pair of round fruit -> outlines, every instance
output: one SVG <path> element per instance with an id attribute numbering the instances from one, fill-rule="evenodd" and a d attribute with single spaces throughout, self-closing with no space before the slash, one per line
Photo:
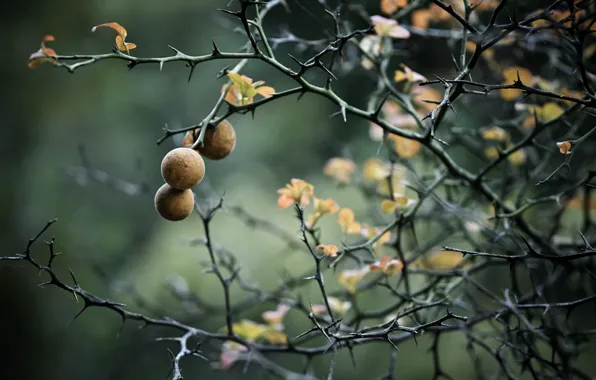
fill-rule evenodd
<path id="1" fill-rule="evenodd" d="M 172 150 L 165 155 L 161 164 L 161 173 L 165 182 L 157 191 L 154 198 L 155 210 L 165 219 L 171 221 L 179 221 L 188 217 L 194 209 L 194 195 L 191 189 L 203 180 L 205 173 L 205 164 L 202 156 L 214 160 L 219 160 L 228 156 L 235 149 L 236 137 L 235 132 L 231 124 L 224 119 L 214 128 L 207 129 L 202 146 L 195 149 L 190 148 L 199 134 L 199 129 L 189 131 L 183 139 L 182 146 Z"/>

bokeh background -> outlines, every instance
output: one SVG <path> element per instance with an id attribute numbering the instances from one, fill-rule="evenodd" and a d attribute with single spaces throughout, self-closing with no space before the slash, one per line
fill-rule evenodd
<path id="1" fill-rule="evenodd" d="M 163 286 L 173 275 L 185 279 L 193 292 L 214 304 L 221 302 L 221 290 L 212 275 L 203 273 L 207 250 L 188 242 L 203 235 L 197 215 L 177 224 L 160 219 L 153 207 L 153 194 L 162 182 L 158 167 L 164 154 L 176 145 L 177 139 L 156 145 L 165 124 L 174 129 L 199 122 L 211 109 L 224 82 L 215 75 L 230 62 L 211 62 L 199 66 L 189 84 L 183 63 L 165 64 L 161 73 L 156 65 L 141 65 L 128 72 L 124 61 L 105 61 L 78 70 L 73 74 L 44 65 L 36 70 L 27 69 L 27 57 L 38 48 L 42 35 L 53 34 L 57 39 L 51 46 L 60 54 L 110 52 L 114 33 L 108 29 L 90 33 L 91 26 L 116 20 L 128 29 L 128 40 L 137 44 L 136 56 L 170 56 L 169 44 L 192 56 L 209 52 L 214 37 L 221 50 L 235 51 L 245 44 L 244 38 L 234 31 L 234 19 L 216 10 L 227 5 L 227 1 L 84 1 L 57 0 L 51 1 L 8 2 L 0 16 L 3 57 L 0 61 L 2 82 L 0 162 L 5 183 L 0 191 L 2 255 L 21 251 L 48 219 L 59 218 L 45 237 L 55 236 L 58 251 L 64 252 L 55 265 L 63 277 L 71 267 L 83 288 L 103 297 L 130 304 L 133 309 L 188 318 L 188 312 Z M 56 289 L 36 287 L 45 279 L 28 265 L 1 263 L 0 268 L 0 341 L 4 351 L 0 361 L 0 374 L 19 379 L 165 379 L 171 365 L 165 343 L 157 343 L 154 338 L 168 334 L 155 328 L 142 329 L 130 322 L 120 331 L 120 317 L 108 311 L 91 309 L 72 323 L 68 323 L 81 306 L 70 295 Z M 358 163 L 375 154 L 377 146 L 368 137 L 368 123 L 349 117 L 347 123 L 329 116 L 337 111 L 328 101 L 307 95 L 299 103 L 294 96 L 259 108 L 254 117 L 238 115 L 231 117 L 239 141 L 233 154 L 222 162 L 207 161 L 207 178 L 196 194 L 203 205 L 213 204 L 225 191 L 227 203 L 276 224 L 292 234 L 299 228 L 292 210 L 278 210 L 276 191 L 293 177 L 309 180 L 322 197 L 331 197 L 359 213 L 367 207 L 358 191 L 337 188 L 321 171 L 326 159 L 346 154 Z M 283 240 L 250 228 L 231 213 L 219 213 L 213 223 L 213 239 L 237 255 L 245 277 L 267 289 L 275 286 L 285 271 L 296 273 L 311 262 L 299 253 L 289 253 Z M 452 71 L 449 46 L 443 42 L 430 47 L 415 40 L 403 52 L 404 61 L 426 74 Z M 390 353 L 385 344 L 355 350 L 358 365 L 355 369 L 343 355 L 335 374 L 342 379 L 366 379 L 379 368 L 385 368 Z M 401 378 L 426 378 L 432 369 L 424 340 L 418 349 L 412 342 L 402 346 L 397 360 Z M 321 38 L 321 24 L 304 13 L 299 17 L 289 17 L 280 10 L 270 15 L 267 25 L 273 35 L 285 24 L 298 36 Z M 335 85 L 338 92 L 352 103 L 363 107 L 375 81 L 357 66 L 350 75 Z M 458 379 L 475 378 L 462 343 L 445 339 L 444 366 Z M 205 361 L 191 359 L 183 361 L 186 378 L 217 379 L 242 377 L 237 373 L 212 372 Z M 250 62 L 242 73 L 280 89 L 291 84 L 265 65 Z M 223 319 L 201 315 L 191 322 L 202 328 L 214 330 L 223 325 Z M 477 116 L 464 109 L 459 115 L 461 126 L 478 124 Z M 105 173 L 103 184 L 80 170 L 81 164 Z M 245 316 L 257 320 L 261 312 L 275 305 L 264 305 L 248 312 Z M 361 2 L 373 13 L 378 9 L 378 1 Z M 296 334 L 308 328 L 307 322 L 292 327 Z M 36 255 L 47 254 L 43 244 L 37 244 Z M 217 351 L 213 346 L 205 355 L 216 359 Z M 316 288 L 305 287 L 305 294 L 316 295 Z M 327 364 L 323 361 L 314 363 L 323 370 Z M 295 45 L 281 46 L 289 53 Z M 137 297 L 149 302 L 138 306 Z"/>

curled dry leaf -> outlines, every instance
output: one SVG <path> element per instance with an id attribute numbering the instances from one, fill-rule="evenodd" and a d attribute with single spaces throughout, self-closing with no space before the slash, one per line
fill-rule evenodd
<path id="1" fill-rule="evenodd" d="M 368 265 L 372 273 L 373 272 L 382 272 L 387 276 L 391 276 L 397 274 L 401 272 L 403 267 L 403 263 L 400 260 L 392 258 L 389 256 L 384 256 L 381 260 Z"/>
<path id="2" fill-rule="evenodd" d="M 28 65 L 28 67 L 33 69 L 44 63 L 49 63 L 56 64 L 56 53 L 53 49 L 45 47 L 45 42 L 49 42 L 55 40 L 54 36 L 50 35 L 45 35 L 42 40 L 40 49 L 36 52 L 30 55 Z"/>
<path id="3" fill-rule="evenodd" d="M 572 147 L 572 143 L 568 141 L 564 141 L 562 142 L 558 142 L 556 143 L 558 147 L 561 154 L 567 155 L 571 154 Z"/>
<path id="4" fill-rule="evenodd" d="M 320 244 L 315 248 L 322 250 L 325 256 L 328 257 L 336 257 L 339 251 L 338 247 L 334 245 L 328 244 Z"/>
<path id="5" fill-rule="evenodd" d="M 131 49 L 136 48 L 136 44 L 127 42 L 125 40 L 127 36 L 127 32 L 126 29 L 116 22 L 109 22 L 111 23 L 106 23 L 94 26 L 90 31 L 95 32 L 97 28 L 103 27 L 107 27 L 115 30 L 118 34 L 115 39 L 116 47 L 121 51 L 126 51 L 128 54 Z"/>

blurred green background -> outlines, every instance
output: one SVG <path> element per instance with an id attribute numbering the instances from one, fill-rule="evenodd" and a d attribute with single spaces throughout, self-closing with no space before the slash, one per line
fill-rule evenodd
<path id="1" fill-rule="evenodd" d="M 213 37 L 222 51 L 237 51 L 246 41 L 233 30 L 234 20 L 215 9 L 227 6 L 228 1 L 66 1 L 44 1 L 10 2 L 0 14 L 4 59 L 0 60 L 3 94 L 0 106 L 3 124 L 0 153 L 3 178 L 7 181 L 1 193 L 3 256 L 20 251 L 49 219 L 59 218 L 44 238 L 56 237 L 57 250 L 64 253 L 57 260 L 58 273 L 66 277 L 71 267 L 84 289 L 151 314 L 153 309 L 166 310 L 169 316 L 187 317 L 183 307 L 163 286 L 172 275 L 185 278 L 193 292 L 213 304 L 221 303 L 221 290 L 212 275 L 202 273 L 208 253 L 204 248 L 190 245 L 187 241 L 204 235 L 197 215 L 177 224 L 160 219 L 153 207 L 153 194 L 162 182 L 158 167 L 164 154 L 176 145 L 177 139 L 155 146 L 165 124 L 174 129 L 199 122 L 213 107 L 224 79 L 216 78 L 216 73 L 231 62 L 210 62 L 199 66 L 189 84 L 183 63 L 165 64 L 161 73 L 157 65 L 141 65 L 128 72 L 124 61 L 104 61 L 78 70 L 73 74 L 44 65 L 34 71 L 27 68 L 27 57 L 38 48 L 42 35 L 53 34 L 57 40 L 49 45 L 60 54 L 103 53 L 111 50 L 114 33 L 108 30 L 89 31 L 93 25 L 116 20 L 128 29 L 128 41 L 137 43 L 136 56 L 170 56 L 169 44 L 190 55 L 209 53 Z M 56 289 L 36 287 L 45 280 L 30 265 L 1 263 L 0 268 L 0 337 L 3 348 L 0 373 L 23 379 L 164 379 L 170 368 L 167 344 L 154 341 L 168 332 L 153 328 L 139 330 L 136 323 L 127 323 L 119 334 L 120 320 L 113 312 L 90 309 L 74 322 L 67 324 L 81 306 L 70 295 Z M 294 96 L 259 108 L 253 120 L 249 115 L 231 117 L 238 139 L 235 152 L 225 161 L 207 161 L 207 178 L 196 192 L 202 205 L 212 204 L 225 192 L 227 202 L 282 227 L 292 235 L 299 228 L 292 210 L 278 210 L 276 190 L 295 177 L 314 183 L 317 194 L 363 213 L 367 207 L 358 191 L 338 188 L 321 173 L 327 158 L 347 154 L 358 163 L 375 154 L 377 146 L 368 139 L 368 123 L 349 117 L 347 123 L 328 116 L 337 111 L 330 102 L 307 95 L 299 103 Z M 251 229 L 231 214 L 219 213 L 213 224 L 213 240 L 236 254 L 246 278 L 268 290 L 276 286 L 284 270 L 297 274 L 311 263 L 299 253 L 286 253 L 284 240 Z M 339 379 L 363 379 L 385 367 L 390 353 L 385 344 L 355 349 L 358 366 L 354 369 L 344 354 L 335 373 Z M 425 378 L 432 370 L 423 340 L 419 349 L 411 342 L 400 347 L 397 364 L 402 378 Z M 320 26 L 312 17 L 289 18 L 279 9 L 265 23 L 273 35 L 286 23 L 296 35 L 320 39 Z M 336 85 L 338 92 L 353 104 L 363 106 L 375 83 L 359 69 Z M 423 73 L 451 71 L 449 50 L 430 52 L 414 46 L 404 51 Z M 182 361 L 186 379 L 240 378 L 241 374 L 211 371 L 207 362 L 190 359 Z M 444 366 L 459 378 L 475 378 L 461 343 L 456 350 L 445 350 Z M 291 84 L 263 64 L 250 62 L 242 73 L 281 90 Z M 130 184 L 126 192 L 89 178 L 75 168 L 83 163 Z M 223 325 L 223 319 L 200 315 L 188 322 L 213 331 Z M 261 312 L 276 306 L 269 304 L 250 310 L 244 317 L 258 320 Z M 135 294 L 150 302 L 147 310 L 135 304 Z M 296 335 L 310 326 L 303 321 L 292 330 Z M 205 356 L 217 358 L 217 347 L 206 348 Z M 463 110 L 460 124 L 476 122 Z M 305 293 L 318 298 L 316 287 L 306 286 Z M 46 255 L 46 248 L 38 242 L 36 255 Z M 324 372 L 327 363 L 323 360 L 314 364 Z M 370 10 L 378 6 L 377 1 L 370 1 Z M 283 46 L 281 51 L 291 51 L 294 46 Z"/>

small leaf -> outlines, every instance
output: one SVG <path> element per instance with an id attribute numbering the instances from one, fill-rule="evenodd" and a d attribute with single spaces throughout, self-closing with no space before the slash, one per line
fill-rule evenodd
<path id="1" fill-rule="evenodd" d="M 115 22 L 109 22 L 111 23 L 106 23 L 94 26 L 90 31 L 95 32 L 98 28 L 103 27 L 107 27 L 114 30 L 119 34 L 115 38 L 115 43 L 117 47 L 120 51 L 124 51 L 128 52 L 137 46 L 133 43 L 127 43 L 126 41 L 127 33 L 126 29 L 119 24 Z"/>
<path id="2" fill-rule="evenodd" d="M 408 0 L 381 0 L 380 7 L 382 13 L 389 15 L 391 15 L 396 12 L 399 8 L 403 8 L 407 6 Z"/>
<path id="3" fill-rule="evenodd" d="M 381 203 L 381 211 L 386 214 L 389 214 L 394 213 L 398 206 L 397 202 L 390 200 L 383 200 Z"/>
<path id="4" fill-rule="evenodd" d="M 41 46 L 39 50 L 34 53 L 30 55 L 28 65 L 29 68 L 33 69 L 44 63 L 49 63 L 56 64 L 56 53 L 53 49 L 45 47 L 45 42 L 50 42 L 55 40 L 54 36 L 50 35 L 45 35 L 42 39 Z"/>
<path id="5" fill-rule="evenodd" d="M 558 142 L 556 143 L 558 147 L 561 154 L 567 155 L 571 154 L 572 147 L 572 143 L 568 141 L 564 141 L 562 142 Z"/>
<path id="6" fill-rule="evenodd" d="M 267 86 L 263 86 L 261 87 L 257 87 L 256 91 L 257 91 L 258 94 L 266 98 L 270 97 L 271 96 L 275 93 L 275 89 L 273 87 Z"/>
<path id="7" fill-rule="evenodd" d="M 322 250 L 325 256 L 330 257 L 336 257 L 339 251 L 338 247 L 334 245 L 328 244 L 330 245 L 323 244 L 319 244 L 316 248 Z"/>

